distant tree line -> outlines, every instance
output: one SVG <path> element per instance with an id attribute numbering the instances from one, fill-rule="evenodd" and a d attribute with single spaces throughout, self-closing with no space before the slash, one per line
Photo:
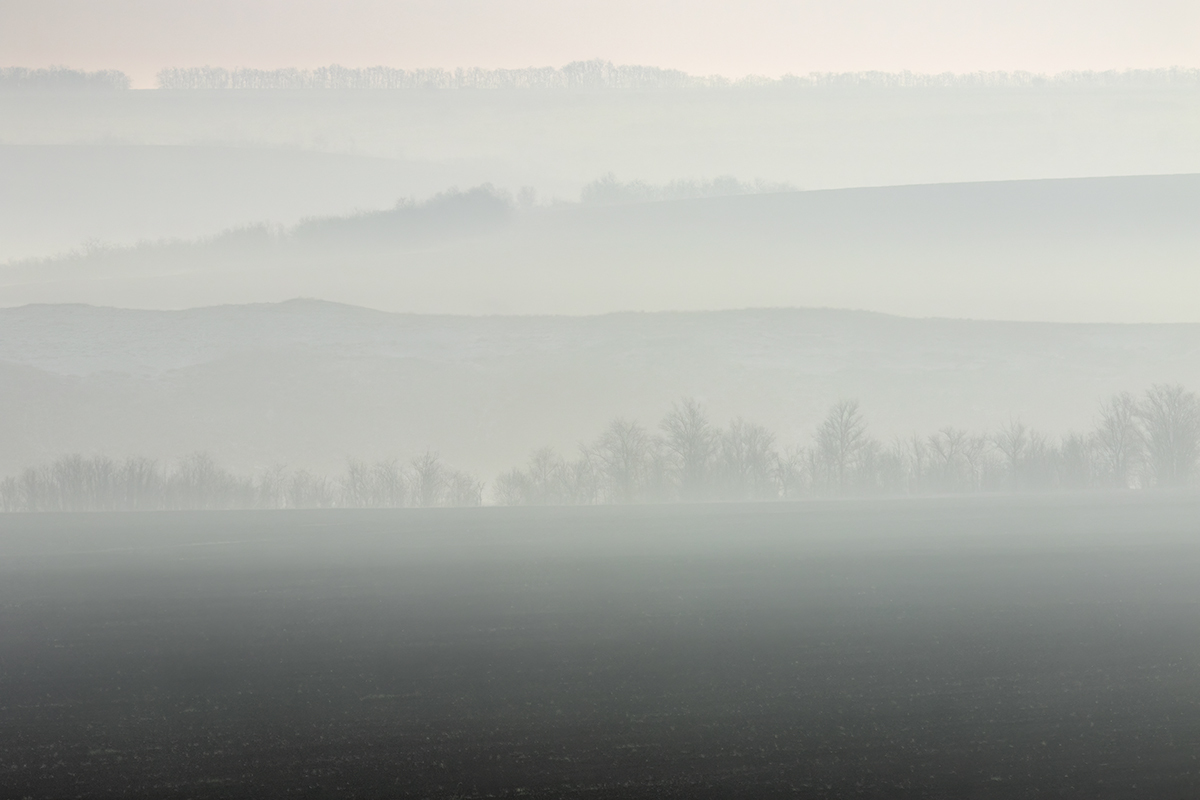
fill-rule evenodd
<path id="1" fill-rule="evenodd" d="M 468 474 L 446 467 L 434 454 L 426 454 L 405 465 L 393 460 L 369 464 L 351 460 L 344 474 L 335 480 L 278 466 L 253 477 L 238 476 L 218 466 L 208 455 L 196 454 L 183 459 L 173 468 L 166 468 L 147 458 L 135 458 L 119 461 L 104 457 L 65 456 L 45 466 L 25 469 L 21 474 L 0 481 L 0 511 L 103 511 L 318 508 L 373 508 L 477 506 L 482 502 L 483 484 Z"/>
<path id="2" fill-rule="evenodd" d="M 734 79 L 717 76 L 696 76 L 677 70 L 635 65 L 615 65 L 603 59 L 570 63 L 562 67 L 535 67 L 516 69 L 457 68 L 401 69 L 388 67 L 350 68 L 334 65 L 312 69 L 269 69 L 201 67 L 161 69 L 156 76 L 160 90 L 402 90 L 513 89 L 558 90 L 663 90 L 766 87 L 793 88 L 948 88 L 1115 87 L 1143 88 L 1177 86 L 1200 86 L 1200 69 L 1172 68 L 1116 71 L 1072 71 L 1049 75 L 1024 72 L 927 73 L 899 72 L 812 73 L 803 76 L 785 75 L 777 79 L 756 76 Z M 132 82 L 125 73 L 115 70 L 84 71 L 60 67 L 38 68 L 0 67 L 0 90 L 59 91 L 129 90 Z"/>
<path id="3" fill-rule="evenodd" d="M 400 198 L 392 208 L 336 216 L 304 218 L 291 228 L 260 223 L 231 228 L 217 234 L 191 240 L 171 239 L 145 240 L 130 244 L 89 243 L 64 253 L 11 260 L 5 266 L 32 276 L 58 264 L 87 262 L 97 271 L 128 268 L 131 263 L 155 264 L 170 263 L 180 266 L 207 264 L 241 258 L 260 260 L 300 253 L 308 255 L 321 248 L 336 248 L 342 256 L 349 252 L 415 245 L 481 233 L 505 224 L 518 212 L 528 212 L 537 206 L 537 192 L 531 187 L 523 187 L 515 194 L 487 183 L 461 191 L 454 188 L 419 201 Z M 709 180 L 678 180 L 663 184 L 648 184 L 641 181 L 619 182 L 611 173 L 584 186 L 580 201 L 586 206 L 794 191 L 790 184 L 739 180 L 728 175 Z"/>
<path id="4" fill-rule="evenodd" d="M 682 71 L 640 66 L 617 66 L 604 60 L 572 62 L 561 68 L 488 69 L 474 68 L 449 70 L 437 68 L 408 70 L 388 67 L 348 68 L 337 65 L 312 69 L 285 69 L 265 70 L 244 68 L 228 69 L 208 67 L 163 69 L 157 75 L 159 88 L 169 90 L 245 90 L 380 89 L 384 90 L 449 89 L 678 89 L 707 85 L 715 79 L 692 77 Z"/>
<path id="5" fill-rule="evenodd" d="M 157 75 L 158 87 L 165 90 L 450 90 L 473 89 L 604 90 L 661 90 L 766 87 L 794 88 L 849 87 L 880 88 L 1024 88 L 1044 86 L 1144 87 L 1165 86 L 1200 86 L 1200 70 L 1180 68 L 1115 71 L 1076 71 L 1047 75 L 1024 72 L 991 72 L 926 74 L 909 72 L 812 73 L 804 76 L 786 75 L 777 79 L 754 76 L 738 79 L 715 76 L 693 76 L 678 70 L 634 65 L 617 65 L 601 60 L 572 62 L 562 67 L 534 67 L 518 69 L 401 69 L 388 67 L 350 68 L 334 65 L 312 69 L 269 69 L 199 67 L 162 69 Z"/>
<path id="6" fill-rule="evenodd" d="M 374 248 L 409 246 L 476 233 L 504 223 L 525 202 L 532 189 L 523 190 L 515 199 L 511 194 L 486 184 L 465 191 L 449 190 L 419 202 L 402 199 L 391 209 L 360 212 L 344 216 L 306 218 L 290 229 L 278 225 L 254 224 L 232 228 L 217 234 L 192 240 L 171 239 L 145 240 L 132 244 L 89 243 L 65 253 L 10 261 L 5 264 L 13 273 L 35 274 L 55 264 L 87 262 L 98 271 L 127 267 L 132 263 L 155 265 L 170 263 L 180 268 L 245 259 L 261 264 L 264 260 L 311 254 L 321 248 L 337 248 L 341 256 L 356 250 L 370 251 Z"/>
<path id="7" fill-rule="evenodd" d="M 741 181 L 732 176 L 720 176 L 711 180 L 677 180 L 661 185 L 651 184 L 638 180 L 627 182 L 619 182 L 613 173 L 609 173 L 588 184 L 582 189 L 580 199 L 582 203 L 592 205 L 611 205 L 635 202 L 666 201 L 796 191 L 796 187 L 786 183 L 767 182 L 760 179 L 752 181 Z"/>
<path id="8" fill-rule="evenodd" d="M 89 72 L 58 67 L 31 69 L 16 67 L 0 68 L 0 90 L 15 91 L 65 91 L 128 90 L 131 85 L 130 78 L 122 72 L 113 70 Z"/>
<path id="9" fill-rule="evenodd" d="M 920 494 L 1182 487 L 1195 485 L 1200 454 L 1200 398 L 1178 385 L 1156 385 L 1139 398 L 1121 393 L 1103 404 L 1093 430 L 1053 439 L 1015 420 L 987 435 L 950 427 L 885 443 L 872 436 L 857 401 L 837 401 L 817 427 L 808 446 L 780 448 L 773 432 L 738 418 L 722 429 L 712 424 L 697 401 L 686 399 L 676 404 L 653 431 L 629 420 L 617 419 L 571 461 L 548 448 L 535 451 L 526 467 L 509 470 L 496 480 L 495 501 L 510 505 L 621 503 L 709 500 L 773 500 L 809 497 L 881 494 Z"/>
<path id="10" fill-rule="evenodd" d="M 1026 72 L 982 71 L 970 73 L 915 73 L 907 71 L 892 73 L 873 71 L 850 73 L 812 73 L 806 76 L 786 75 L 776 81 L 761 79 L 753 82 L 763 85 L 772 84 L 783 86 L 812 87 L 915 88 L 945 88 L 949 89 L 1053 87 L 1144 88 L 1172 86 L 1200 87 L 1200 69 L 1173 67 L 1170 68 L 1093 71 L 1067 71 L 1050 75 Z"/>
<path id="11" fill-rule="evenodd" d="M 332 244 L 342 248 L 380 245 L 380 243 L 429 240 L 497 225 L 507 221 L 518 204 L 510 194 L 487 183 L 464 191 L 453 189 L 433 196 L 421 202 L 402 199 L 391 209 L 361 212 L 347 216 L 303 219 L 289 234 L 294 240 L 306 247 L 317 243 Z"/>
<path id="12" fill-rule="evenodd" d="M 1091 430 L 1054 439 L 1015 420 L 986 435 L 950 427 L 885 443 L 873 436 L 856 400 L 835 402 L 804 446 L 780 447 L 774 432 L 738 417 L 723 428 L 712 423 L 699 403 L 689 398 L 676 403 L 653 431 L 629 419 L 616 419 L 571 460 L 546 447 L 534 452 L 526 465 L 500 474 L 493 488 L 493 501 L 502 505 L 567 505 L 710 501 L 765 501 L 834 496 L 1147 489 L 1195 487 L 1200 476 L 1200 397 L 1178 385 L 1155 385 L 1139 397 L 1123 392 L 1103 403 Z M 482 505 L 484 485 L 469 474 L 449 468 L 430 452 L 405 465 L 393 460 L 370 464 L 350 460 L 343 475 L 333 479 L 279 467 L 248 477 L 231 474 L 203 454 L 191 455 L 169 469 L 143 457 L 117 461 L 103 457 L 67 456 L 0 481 L 0 511 L 79 511 L 197 509 L 382 508 Z"/>

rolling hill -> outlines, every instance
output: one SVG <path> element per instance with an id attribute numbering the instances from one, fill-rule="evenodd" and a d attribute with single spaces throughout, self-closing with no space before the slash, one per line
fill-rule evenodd
<path id="1" fill-rule="evenodd" d="M 1083 322 L 1197 322 L 1200 316 L 1200 175 L 1155 176 L 925 185 L 745 195 L 611 205 L 561 204 L 522 210 L 484 189 L 440 196 L 423 205 L 309 222 L 285 233 L 249 228 L 211 239 L 100 250 L 56 259 L 10 263 L 0 268 L 0 305 L 73 302 L 144 308 L 177 308 L 309 297 L 400 312 L 474 314 L 576 314 L 778 306 L 856 308 L 903 315 Z"/>
<path id="2" fill-rule="evenodd" d="M 284 303 L 157 311 L 54 305 L 0 309 L 0 474 L 65 453 L 142 454 L 169 460 L 200 450 L 241 471 L 283 463 L 332 473 L 344 467 L 346 458 L 410 458 L 429 449 L 488 480 L 544 444 L 570 453 L 618 414 L 654 426 L 673 401 L 688 395 L 701 400 L 719 425 L 739 415 L 774 429 L 782 445 L 810 443 L 813 430 L 831 403 L 842 396 L 859 398 L 874 434 L 885 440 L 953 425 L 984 432 L 1016 418 L 1054 435 L 1091 426 L 1100 401 L 1119 390 L 1140 391 L 1155 382 L 1177 382 L 1200 389 L 1200 325 L 1088 325 L 906 318 L 863 312 L 811 309 L 615 314 L 596 316 L 442 316 L 395 314 L 318 301 L 298 300 Z"/>

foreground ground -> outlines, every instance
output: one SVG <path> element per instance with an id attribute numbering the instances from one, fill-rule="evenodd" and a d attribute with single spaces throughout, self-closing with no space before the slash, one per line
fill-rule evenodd
<path id="1" fill-rule="evenodd" d="M 0 782 L 6 796 L 262 797 L 276 795 L 606 797 L 784 796 L 951 797 L 1185 797 L 1200 793 L 1200 498 L 1059 497 L 1031 499 L 917 500 L 746 506 L 365 512 L 0 516 Z"/>

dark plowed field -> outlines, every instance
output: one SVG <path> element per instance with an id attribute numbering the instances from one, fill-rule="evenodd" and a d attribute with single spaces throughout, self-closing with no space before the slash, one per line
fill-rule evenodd
<path id="1" fill-rule="evenodd" d="M 2 516 L 0 537 L 0 794 L 13 797 L 266 797 L 282 795 L 400 797 L 1200 797 L 1200 499 L 1166 496 L 884 501 L 787 505 L 581 509 Z"/>

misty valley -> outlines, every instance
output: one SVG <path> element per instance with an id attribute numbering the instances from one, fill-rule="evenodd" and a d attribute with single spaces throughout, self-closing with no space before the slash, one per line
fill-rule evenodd
<path id="1" fill-rule="evenodd" d="M 789 71 L 728 76 L 655 62 L 623 63 L 578 50 L 571 30 L 654 32 L 655 0 L 571 19 L 553 32 L 559 66 L 532 66 L 535 41 L 567 5 L 541 3 L 207 3 L 55 5 L 60 14 L 17 0 L 0 6 L 0 796 L 25 798 L 572 797 L 1182 798 L 1200 796 L 1200 65 L 1121 67 L 1066 58 L 1108 12 L 1103 2 L 1061 27 L 1024 24 L 1022 36 L 1053 32 L 1054 59 L 1036 68 L 975 55 L 932 71 L 877 66 L 913 29 L 890 25 L 865 61 L 830 59 L 789 33 Z M 731 64 L 740 15 L 672 5 L 670 35 L 686 44 L 697 21 L 724 20 L 700 64 Z M 988 37 L 942 37 L 982 54 L 1004 28 L 979 2 Z M 449 30 L 471 63 L 447 48 L 426 66 L 411 62 Z M 787 9 L 814 31 L 829 20 L 798 2 Z M 388 63 L 364 63 L 376 34 L 392 48 Z M 370 5 L 379 24 L 334 35 Z M 53 31 L 76 30 L 67 67 Z M 540 9 L 512 35 L 517 6 Z"/>

